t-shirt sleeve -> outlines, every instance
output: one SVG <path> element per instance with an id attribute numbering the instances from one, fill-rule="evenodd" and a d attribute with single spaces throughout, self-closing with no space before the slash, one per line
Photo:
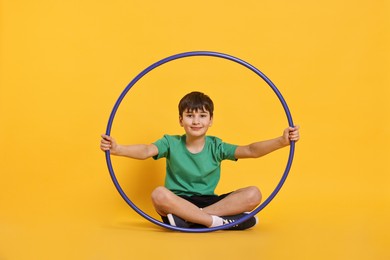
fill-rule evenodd
<path id="1" fill-rule="evenodd" d="M 235 155 L 235 152 L 238 146 L 236 145 L 224 142 L 220 139 L 216 137 L 214 137 L 212 138 L 215 146 L 215 155 L 217 156 L 217 160 L 219 161 L 226 160 L 230 160 L 237 161 L 237 160 L 234 155 Z"/>
<path id="2" fill-rule="evenodd" d="M 237 158 L 235 158 L 235 152 L 237 148 L 237 145 L 235 145 L 227 143 L 222 143 L 223 151 L 223 159 L 232 160 L 237 161 Z"/>
<path id="3" fill-rule="evenodd" d="M 152 158 L 156 160 L 161 158 L 165 158 L 168 156 L 169 152 L 169 142 L 166 135 L 165 134 L 162 138 L 154 142 L 153 144 L 157 146 L 158 150 L 158 154 L 152 157 Z"/>

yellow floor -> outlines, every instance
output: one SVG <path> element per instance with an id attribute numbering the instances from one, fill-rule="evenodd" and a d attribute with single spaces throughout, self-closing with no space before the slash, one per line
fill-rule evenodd
<path id="1" fill-rule="evenodd" d="M 1 259 L 159 259 L 235 259 L 244 257 L 250 259 L 389 259 L 389 240 L 388 215 L 380 218 L 357 211 L 347 215 L 340 208 L 327 205 L 323 209 L 332 209 L 333 213 L 326 213 L 322 214 L 319 208 L 305 208 L 299 205 L 293 210 L 287 211 L 280 208 L 278 215 L 270 219 L 270 215 L 276 214 L 273 209 L 259 216 L 261 220 L 258 226 L 249 231 L 228 232 L 222 231 L 211 233 L 194 234 L 174 232 L 159 228 L 129 213 L 130 218 L 115 218 L 110 222 L 93 223 L 72 221 L 66 222 L 65 218 L 61 223 L 56 221 L 26 225 L 18 223 L 1 223 Z"/>
<path id="2" fill-rule="evenodd" d="M 51 209 L 37 205 L 38 210 L 31 212 L 33 207 L 24 205 L 20 199 L 19 211 L 1 213 L 0 259 L 150 259 L 235 259 L 239 258 L 258 259 L 390 259 L 389 197 L 387 191 L 371 189 L 368 195 L 358 190 L 350 189 L 355 183 L 340 179 L 342 186 L 330 188 L 333 182 L 326 183 L 315 176 L 310 184 L 298 184 L 303 178 L 311 178 L 304 173 L 300 177 L 294 171 L 276 199 L 259 214 L 259 224 L 251 230 L 243 231 L 221 231 L 197 234 L 175 232 L 161 228 L 147 221 L 130 209 L 121 199 L 109 182 L 106 187 L 113 194 L 103 199 L 95 193 L 97 201 L 89 201 L 91 196 L 80 197 L 78 202 L 65 202 L 62 206 L 60 201 L 52 202 Z M 349 192 L 338 190 L 347 188 Z M 77 208 L 71 203 L 80 204 Z M 86 186 L 86 191 L 92 190 Z"/>

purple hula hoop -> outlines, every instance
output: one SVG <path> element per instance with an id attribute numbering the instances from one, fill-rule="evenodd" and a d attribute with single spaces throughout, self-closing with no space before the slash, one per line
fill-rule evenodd
<path id="1" fill-rule="evenodd" d="M 156 225 L 172 230 L 178 231 L 195 233 L 210 232 L 218 230 L 227 229 L 243 222 L 254 216 L 267 206 L 280 190 L 287 179 L 293 160 L 295 147 L 295 143 L 291 142 L 287 164 L 281 179 L 274 190 L 267 199 L 254 210 L 252 212 L 233 223 L 227 224 L 222 226 L 211 228 L 198 228 L 194 229 L 177 227 L 166 224 L 151 217 L 139 208 L 130 200 L 121 187 L 115 175 L 111 161 L 110 152 L 106 151 L 105 155 L 108 168 L 111 178 L 117 190 L 130 207 L 143 217 Z M 113 121 L 117 111 L 123 99 L 134 84 L 150 71 L 168 62 L 178 59 L 195 56 L 209 56 L 226 59 L 237 63 L 247 68 L 255 73 L 265 81 L 272 89 L 277 96 L 283 107 L 288 121 L 289 126 L 294 126 L 291 114 L 286 102 L 280 92 L 270 79 L 269 79 L 259 70 L 245 61 L 229 55 L 221 53 L 208 51 L 195 51 L 191 52 L 186 52 L 170 56 L 155 63 L 146 68 L 133 79 L 122 92 L 115 104 L 110 115 L 105 134 L 110 135 Z"/>

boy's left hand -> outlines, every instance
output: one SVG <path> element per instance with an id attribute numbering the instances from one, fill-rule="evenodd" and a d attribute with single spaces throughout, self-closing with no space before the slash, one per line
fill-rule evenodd
<path id="1" fill-rule="evenodd" d="M 289 127 L 284 130 L 284 134 L 283 135 L 284 139 L 290 143 L 292 141 L 296 142 L 299 141 L 300 138 L 299 131 L 300 126 L 298 125 L 293 126 L 295 127 Z"/>

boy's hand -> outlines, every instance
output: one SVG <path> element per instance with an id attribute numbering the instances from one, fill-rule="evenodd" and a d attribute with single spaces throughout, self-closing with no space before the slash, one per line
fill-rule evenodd
<path id="1" fill-rule="evenodd" d="M 283 137 L 288 146 L 289 145 L 291 141 L 298 142 L 300 138 L 299 131 L 300 126 L 298 125 L 293 126 L 295 127 L 289 127 L 284 130 Z"/>
<path id="2" fill-rule="evenodd" d="M 100 149 L 103 151 L 109 151 L 114 154 L 115 154 L 116 150 L 118 146 L 114 138 L 111 137 L 107 135 L 102 134 L 104 135 L 101 135 L 102 139 L 101 138 Z"/>

